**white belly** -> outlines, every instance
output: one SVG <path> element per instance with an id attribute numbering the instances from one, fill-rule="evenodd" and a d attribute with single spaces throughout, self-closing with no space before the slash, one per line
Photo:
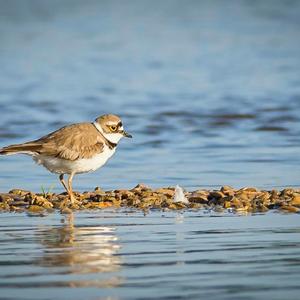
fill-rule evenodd
<path id="1" fill-rule="evenodd" d="M 107 147 L 105 147 L 103 152 L 94 156 L 94 157 L 87 159 L 80 159 L 73 161 L 63 159 L 44 155 L 37 155 L 32 157 L 38 164 L 42 165 L 46 168 L 53 173 L 63 174 L 80 173 L 85 173 L 93 171 L 103 166 L 106 162 L 115 152 L 115 148 L 111 150 Z"/>

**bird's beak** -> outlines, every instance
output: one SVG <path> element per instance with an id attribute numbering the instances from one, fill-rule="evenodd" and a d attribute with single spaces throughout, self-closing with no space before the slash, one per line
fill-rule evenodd
<path id="1" fill-rule="evenodd" d="M 128 138 L 132 138 L 132 135 L 130 134 L 124 130 L 122 132 L 123 136 Z"/>

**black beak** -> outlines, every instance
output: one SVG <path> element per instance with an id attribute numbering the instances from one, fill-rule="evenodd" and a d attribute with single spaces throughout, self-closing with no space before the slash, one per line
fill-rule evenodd
<path id="1" fill-rule="evenodd" d="M 131 138 L 132 138 L 132 135 L 128 133 L 125 131 L 122 132 L 122 133 L 124 137 Z"/>

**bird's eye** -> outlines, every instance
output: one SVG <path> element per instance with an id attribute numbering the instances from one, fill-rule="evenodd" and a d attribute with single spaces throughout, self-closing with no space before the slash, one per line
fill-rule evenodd
<path id="1" fill-rule="evenodd" d="M 115 125 L 111 126 L 110 127 L 111 131 L 116 131 L 117 130 L 117 126 L 113 126 Z"/>

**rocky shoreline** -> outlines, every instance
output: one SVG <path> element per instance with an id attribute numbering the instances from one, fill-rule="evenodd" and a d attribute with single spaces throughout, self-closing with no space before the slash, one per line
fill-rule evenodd
<path id="1" fill-rule="evenodd" d="M 140 210 L 147 212 L 152 209 L 165 211 L 176 210 L 199 210 L 203 209 L 210 210 L 217 212 L 249 213 L 266 212 L 269 210 L 278 210 L 288 213 L 300 213 L 300 189 L 285 189 L 280 191 L 276 190 L 269 191 L 263 190 L 259 190 L 253 187 L 248 187 L 240 189 L 235 189 L 229 186 L 224 186 L 217 190 L 197 190 L 190 192 L 184 192 L 187 201 L 183 202 L 174 202 L 175 187 L 171 187 L 154 189 L 139 183 L 135 188 L 128 190 L 122 190 L 104 191 L 97 187 L 94 191 L 79 193 L 75 193 L 78 203 L 71 205 L 62 205 L 62 202 L 69 197 L 66 193 L 59 194 L 51 193 L 35 193 L 28 191 L 18 189 L 14 189 L 6 193 L 0 193 L 0 211 L 40 213 L 59 210 L 63 213 L 69 213 L 75 210 L 89 210 L 111 208 L 130 208 Z"/>

